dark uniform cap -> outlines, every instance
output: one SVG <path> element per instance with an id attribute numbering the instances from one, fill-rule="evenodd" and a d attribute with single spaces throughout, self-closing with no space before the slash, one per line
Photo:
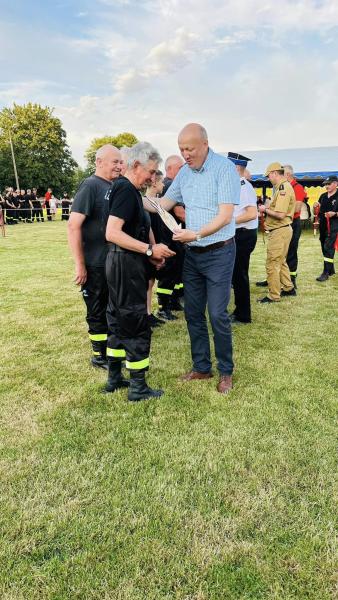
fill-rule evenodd
<path id="1" fill-rule="evenodd" d="M 337 182 L 338 184 L 338 177 L 335 175 L 330 175 L 332 176 L 328 176 L 323 182 L 323 185 L 325 185 L 329 184 L 333 182 Z"/>
<path id="2" fill-rule="evenodd" d="M 246 167 L 248 162 L 252 160 L 252 159 L 246 157 L 240 154 L 231 152 L 228 152 L 228 157 L 235 165 L 239 165 L 245 167 Z"/>

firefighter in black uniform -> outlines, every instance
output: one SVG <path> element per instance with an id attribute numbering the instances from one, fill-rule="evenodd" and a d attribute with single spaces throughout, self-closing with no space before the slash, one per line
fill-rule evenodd
<path id="1" fill-rule="evenodd" d="M 37 189 L 33 187 L 32 191 L 31 196 L 32 207 L 33 205 L 32 212 L 32 221 L 33 223 L 35 219 L 37 221 L 35 222 L 40 222 L 41 216 L 43 221 L 42 211 L 41 204 L 37 196 Z"/>
<path id="2" fill-rule="evenodd" d="M 5 200 L 4 208 L 6 209 L 6 224 L 9 225 L 14 224 L 17 222 L 16 217 L 16 208 L 13 197 L 13 193 L 14 192 L 10 191 L 6 193 Z"/>
<path id="3" fill-rule="evenodd" d="M 81 184 L 75 196 L 68 224 L 68 238 L 70 247 L 75 260 L 75 266 L 76 270 L 75 283 L 82 286 L 81 290 L 87 309 L 87 315 L 88 331 L 93 351 L 92 366 L 107 369 L 108 367 L 106 356 L 107 334 L 107 319 L 106 314 L 108 299 L 108 289 L 105 274 L 105 263 L 107 252 L 105 233 L 108 216 L 109 196 L 112 180 L 119 178 L 121 166 L 121 157 L 117 148 L 107 144 L 98 149 L 96 156 L 96 169 L 95 174 L 85 179 Z"/>
<path id="4" fill-rule="evenodd" d="M 169 321 L 178 319 L 170 310 L 184 310 L 179 300 L 180 291 L 183 287 L 182 280 L 182 274 L 184 258 L 184 245 L 178 242 L 172 241 L 173 234 L 167 226 L 160 220 L 160 237 L 159 241 L 167 245 L 175 252 L 175 256 L 167 261 L 163 269 L 159 272 L 159 276 L 157 290 L 158 302 L 160 309 L 157 315 L 161 318 Z M 165 196 L 170 186 L 184 162 L 180 156 L 176 155 L 172 155 L 166 159 L 165 166 L 166 176 L 164 180 L 164 187 L 161 196 Z M 171 211 L 174 218 L 180 223 L 184 223 L 184 206 L 178 205 Z M 154 217 L 159 219 L 157 215 Z"/>
<path id="5" fill-rule="evenodd" d="M 32 212 L 33 206 L 31 198 L 31 189 L 27 189 L 27 192 L 24 199 L 25 218 L 25 222 L 28 223 L 32 223 Z"/>
<path id="6" fill-rule="evenodd" d="M 68 221 L 69 219 L 69 212 L 71 204 L 71 202 L 68 196 L 68 192 L 64 192 L 63 197 L 61 202 L 62 212 L 61 220 L 65 220 Z"/>
<path id="7" fill-rule="evenodd" d="M 320 241 L 324 260 L 324 266 L 323 271 L 320 276 L 315 279 L 321 282 L 325 281 L 331 276 L 335 274 L 334 262 L 335 248 L 335 243 L 338 232 L 338 177 L 333 175 L 328 177 L 324 182 L 327 192 L 322 194 L 317 202 L 320 205 L 319 220 Z"/>
<path id="8" fill-rule="evenodd" d="M 107 355 L 109 368 L 108 379 L 105 392 L 113 392 L 119 388 L 128 386 L 128 382 L 121 375 L 122 360 L 126 359 L 126 366 L 130 373 L 130 384 L 127 397 L 131 402 L 162 395 L 163 391 L 151 389 L 146 383 L 145 374 L 149 367 L 151 332 L 147 311 L 148 270 L 149 261 L 159 267 L 174 253 L 164 244 L 149 245 L 150 220 L 146 217 L 141 194 L 139 190 L 154 179 L 161 159 L 157 151 L 147 142 L 139 142 L 131 148 L 127 156 L 127 169 L 124 176 L 114 183 L 111 192 L 109 204 L 109 217 L 107 225 L 106 237 L 109 243 L 109 250 L 106 263 L 106 270 L 109 292 L 109 302 L 107 314 L 108 326 L 108 334 Z"/>

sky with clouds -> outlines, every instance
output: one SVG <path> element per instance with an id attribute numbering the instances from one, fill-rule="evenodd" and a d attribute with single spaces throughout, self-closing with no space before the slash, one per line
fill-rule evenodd
<path id="1" fill-rule="evenodd" d="M 338 0 L 243 0 L 75 0 L 47 2 L 40 0 L 12 0 L 1 8 L 0 39 L 0 107 L 31 101 L 55 108 L 55 115 L 61 118 L 74 156 L 82 165 L 84 152 L 93 137 L 130 130 L 140 139 L 152 142 L 164 157 L 177 151 L 177 132 L 189 121 L 201 122 L 208 129 L 210 144 L 216 151 L 268 148 L 288 148 L 338 145 Z"/>

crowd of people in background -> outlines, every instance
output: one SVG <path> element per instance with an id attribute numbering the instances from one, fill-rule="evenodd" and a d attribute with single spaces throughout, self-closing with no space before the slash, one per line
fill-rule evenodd
<path id="1" fill-rule="evenodd" d="M 15 189 L 11 187 L 7 187 L 0 195 L 0 208 L 2 212 L 4 225 L 14 225 L 20 223 L 28 223 L 50 221 L 55 220 L 58 208 L 61 207 L 61 220 L 68 220 L 72 200 L 65 191 L 61 199 L 55 197 L 51 188 L 48 188 L 47 192 L 43 195 L 39 194 L 37 188 L 25 189 Z"/>

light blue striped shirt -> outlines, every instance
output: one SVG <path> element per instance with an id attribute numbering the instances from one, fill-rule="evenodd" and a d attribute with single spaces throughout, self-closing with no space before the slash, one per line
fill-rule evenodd
<path id="1" fill-rule="evenodd" d="M 186 213 L 186 225 L 187 229 L 197 232 L 218 215 L 220 204 L 239 204 L 240 198 L 240 178 L 234 164 L 228 159 L 215 153 L 210 148 L 205 162 L 199 170 L 193 169 L 186 164 L 181 168 L 165 195 L 165 197 L 175 202 L 184 202 Z M 205 246 L 229 239 L 235 235 L 235 221 L 234 216 L 231 222 L 213 234 L 196 242 L 192 242 L 191 245 Z"/>

